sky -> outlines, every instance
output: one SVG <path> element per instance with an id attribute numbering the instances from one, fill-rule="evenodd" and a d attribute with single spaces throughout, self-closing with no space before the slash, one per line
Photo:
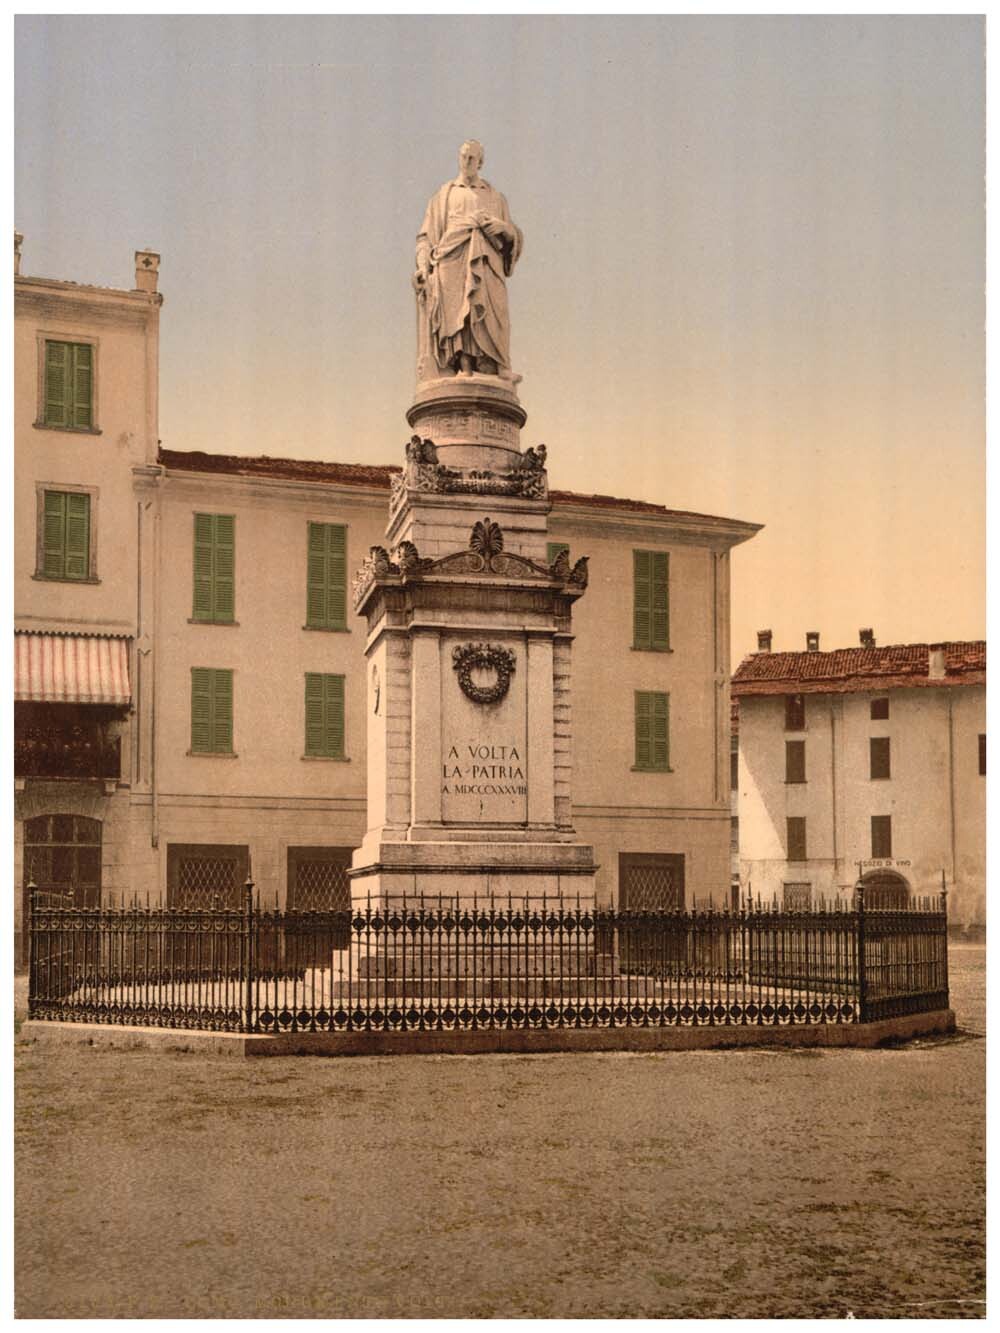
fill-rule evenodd
<path id="1" fill-rule="evenodd" d="M 765 530 L 733 553 L 733 663 L 756 646 L 756 629 L 772 628 L 775 650 L 804 648 L 807 629 L 827 648 L 856 645 L 858 628 L 872 626 L 880 643 L 985 637 L 984 34 L 980 17 L 18 17 L 15 27 L 15 226 L 25 234 L 22 273 L 131 288 L 136 248 L 161 252 L 161 437 L 165 448 L 373 463 L 401 462 L 414 386 L 413 242 L 430 193 L 456 174 L 459 143 L 476 136 L 487 149 L 482 175 L 505 194 L 526 246 L 509 284 L 513 362 L 527 419 L 522 445 L 546 443 L 552 487 L 625 496 L 762 523 Z"/>

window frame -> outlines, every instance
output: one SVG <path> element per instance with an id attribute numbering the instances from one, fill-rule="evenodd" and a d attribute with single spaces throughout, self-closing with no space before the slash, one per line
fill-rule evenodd
<path id="1" fill-rule="evenodd" d="M 304 723 L 302 759 L 308 761 L 349 762 L 346 743 L 347 705 L 347 673 L 329 672 L 305 672 L 303 676 L 303 717 Z M 341 681 L 340 716 L 341 745 L 339 753 L 332 753 L 327 750 L 310 750 L 309 695 L 309 677 L 319 678 L 323 680 L 333 679 Z M 326 712 L 329 703 L 324 684 L 323 693 L 324 723 L 324 737 L 329 736 L 329 724 Z"/>
<path id="2" fill-rule="evenodd" d="M 673 773 L 671 765 L 670 706 L 670 693 L 666 691 L 644 690 L 633 690 L 633 756 L 634 760 L 631 771 L 646 773 Z M 665 702 L 665 761 L 662 765 L 654 763 L 644 764 L 639 763 L 639 702 L 640 696 L 646 696 L 651 699 L 662 698 Z M 648 741 L 651 747 L 655 742 L 655 738 L 651 734 Z M 651 710 L 650 716 L 652 721 L 656 720 Z"/>
<path id="3" fill-rule="evenodd" d="M 166 876 L 164 902 L 167 907 L 179 910 L 216 910 L 208 903 L 201 907 L 179 906 L 178 899 L 181 864 L 182 860 L 217 859 L 233 860 L 237 866 L 231 897 L 228 903 L 219 902 L 218 910 L 242 910 L 242 891 L 250 875 L 250 844 L 228 844 L 167 842 L 166 847 Z"/>
<path id="4" fill-rule="evenodd" d="M 99 388 L 100 338 L 79 332 L 70 333 L 39 329 L 36 333 L 37 362 L 36 416 L 32 426 L 36 429 L 81 435 L 101 435 L 99 407 Z M 71 345 L 91 347 L 91 423 L 88 427 L 48 423 L 46 419 L 46 345 L 50 342 L 66 343 Z"/>
<path id="5" fill-rule="evenodd" d="M 809 862 L 807 824 L 805 816 L 786 816 L 786 862 L 799 864 Z M 792 824 L 801 825 L 801 856 L 792 854 Z"/>
<path id="6" fill-rule="evenodd" d="M 870 699 L 870 720 L 875 721 L 885 721 L 889 720 L 890 712 L 890 701 L 888 696 L 882 697 L 877 698 Z M 882 711 L 882 705 L 884 705 L 884 711 Z"/>
<path id="7" fill-rule="evenodd" d="M 790 785 L 803 785 L 807 783 L 806 750 L 806 741 L 797 739 L 785 741 L 785 784 Z M 801 757 L 800 765 L 795 765 L 790 761 L 793 754 Z M 801 776 L 793 776 L 793 768 L 799 768 Z"/>
<path id="8" fill-rule="evenodd" d="M 670 579 L 670 551 L 645 548 L 632 548 L 633 593 L 632 610 L 632 651 L 642 651 L 672 653 L 671 640 Z M 649 625 L 648 642 L 640 642 L 636 630 L 636 621 L 638 606 L 638 559 L 642 555 L 650 558 L 649 595 L 649 605 L 648 609 Z M 664 641 L 657 643 L 653 624 L 654 612 L 655 558 L 662 558 L 664 562 L 665 614 L 666 629 Z"/>
<path id="9" fill-rule="evenodd" d="M 235 537 L 237 514 L 202 510 L 192 510 L 191 552 L 192 558 L 191 583 L 191 615 L 187 623 L 202 625 L 239 626 L 236 617 L 236 568 Z M 199 517 L 215 520 L 227 518 L 232 520 L 232 615 L 221 617 L 218 613 L 218 572 L 216 568 L 217 554 L 219 547 L 217 532 L 217 523 L 213 521 L 213 537 L 210 549 L 212 553 L 211 593 L 212 613 L 209 617 L 197 615 L 197 604 L 198 586 L 197 553 L 200 545 L 197 534 Z"/>
<path id="10" fill-rule="evenodd" d="M 47 582 L 79 584 L 97 584 L 101 582 L 97 574 L 97 549 L 99 488 L 62 482 L 36 482 L 36 543 L 34 579 Z M 58 575 L 45 573 L 45 543 L 44 539 L 45 499 L 47 493 L 86 495 L 89 499 L 89 528 L 88 571 L 87 576 L 77 577 L 64 574 Z"/>
<path id="11" fill-rule="evenodd" d="M 791 693 L 783 695 L 784 705 L 784 731 L 798 732 L 807 730 L 806 697 L 804 693 Z M 791 725 L 799 716 L 801 720 L 801 725 Z M 792 701 L 798 701 L 797 707 Z M 801 712 L 792 712 L 797 708 Z"/>
<path id="12" fill-rule="evenodd" d="M 786 912 L 810 912 L 812 908 L 812 881 L 783 881 L 782 910 Z M 797 897 L 804 897 L 805 903 L 790 903 L 788 899 Z"/>
<path id="13" fill-rule="evenodd" d="M 893 860 L 892 815 L 870 815 L 871 860 Z M 876 849 L 876 827 L 879 831 L 880 838 L 887 836 L 887 849 Z"/>
<path id="14" fill-rule="evenodd" d="M 351 629 L 349 622 L 349 581 L 348 577 L 349 555 L 349 527 L 348 523 L 332 522 L 327 519 L 310 519 L 306 519 L 305 617 L 302 628 L 309 631 L 336 633 L 349 633 Z M 341 623 L 331 623 L 328 616 L 324 623 L 314 622 L 310 619 L 309 596 L 310 586 L 311 531 L 312 527 L 337 528 L 343 531 L 344 555 L 343 560 L 344 564 L 343 617 Z M 327 598 L 329 598 L 329 579 L 326 580 Z M 329 550 L 325 555 L 329 561 Z"/>
<path id="15" fill-rule="evenodd" d="M 892 779 L 891 737 L 869 737 L 869 779 L 873 781 L 886 781 Z M 884 756 L 884 772 L 876 772 L 876 753 Z"/>
<path id="16" fill-rule="evenodd" d="M 202 758 L 237 758 L 238 754 L 235 748 L 235 669 L 197 666 L 190 666 L 189 742 L 188 756 Z M 211 715 L 209 723 L 214 740 L 216 725 L 216 687 L 219 676 L 223 673 L 229 675 L 229 749 L 207 749 L 195 748 L 194 724 L 195 676 L 196 671 L 212 672 L 213 678 L 213 685 L 211 693 Z"/>

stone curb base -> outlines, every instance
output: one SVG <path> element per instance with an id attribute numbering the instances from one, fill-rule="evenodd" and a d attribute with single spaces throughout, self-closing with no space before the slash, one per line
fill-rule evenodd
<path id="1" fill-rule="evenodd" d="M 515 1030 L 301 1033 L 255 1035 L 29 1020 L 24 1023 L 19 1037 L 49 1047 L 86 1045 L 108 1050 L 156 1050 L 242 1057 L 304 1055 L 468 1054 L 621 1051 L 643 1052 L 765 1047 L 801 1048 L 805 1047 L 874 1048 L 886 1043 L 919 1036 L 955 1032 L 955 1013 L 949 1009 L 885 1020 L 868 1024 L 821 1024 L 806 1026 L 711 1026 L 650 1028 Z"/>

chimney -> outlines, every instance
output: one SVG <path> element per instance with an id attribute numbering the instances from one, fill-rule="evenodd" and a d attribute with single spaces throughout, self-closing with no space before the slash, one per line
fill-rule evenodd
<path id="1" fill-rule="evenodd" d="M 135 277 L 136 285 L 135 290 L 151 293 L 157 292 L 158 273 L 160 258 L 159 254 L 148 249 L 135 252 Z"/>
<path id="2" fill-rule="evenodd" d="M 21 267 L 21 250 L 24 237 L 23 234 L 15 230 L 14 233 L 14 276 L 20 275 Z"/>
<path id="3" fill-rule="evenodd" d="M 820 635 L 818 631 L 808 631 L 806 634 L 806 647 L 808 652 L 815 652 L 819 650 Z"/>
<path id="4" fill-rule="evenodd" d="M 929 649 L 928 678 L 940 680 L 945 678 L 946 672 L 945 649 L 940 645 L 931 645 Z"/>
<path id="5" fill-rule="evenodd" d="M 859 632 L 860 645 L 864 648 L 869 649 L 874 649 L 876 645 L 873 628 L 861 628 Z"/>
<path id="6" fill-rule="evenodd" d="M 769 628 L 757 631 L 757 648 L 758 652 L 769 653 L 772 649 L 772 632 Z"/>

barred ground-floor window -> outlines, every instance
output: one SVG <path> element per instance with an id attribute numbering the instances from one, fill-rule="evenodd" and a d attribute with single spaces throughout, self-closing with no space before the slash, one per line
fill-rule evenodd
<path id="1" fill-rule="evenodd" d="M 287 910 L 289 914 L 311 912 L 348 912 L 351 906 L 350 884 L 347 872 L 351 863 L 353 849 L 348 847 L 316 846 L 291 846 L 287 852 Z M 331 949 L 343 949 L 350 946 L 350 927 L 344 920 L 331 929 L 329 944 Z M 325 947 L 327 941 L 319 941 Z"/>
<path id="2" fill-rule="evenodd" d="M 685 898 L 685 858 L 683 854 L 665 853 L 620 853 L 619 858 L 619 909 L 634 911 L 647 910 L 662 911 L 683 909 Z"/>
<path id="3" fill-rule="evenodd" d="M 242 903 L 242 888 L 249 876 L 249 848 L 244 845 L 198 844 L 167 844 L 167 907 L 181 910 L 240 910 Z"/>

